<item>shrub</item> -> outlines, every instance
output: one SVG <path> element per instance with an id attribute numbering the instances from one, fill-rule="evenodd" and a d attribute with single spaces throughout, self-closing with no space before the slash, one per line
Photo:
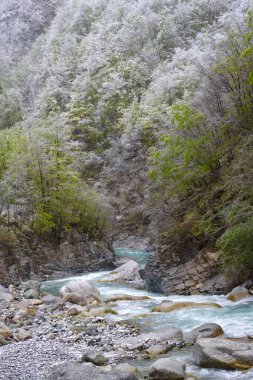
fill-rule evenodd
<path id="1" fill-rule="evenodd" d="M 236 280 L 244 280 L 248 278 L 253 271 L 253 219 L 249 219 L 248 221 L 232 227 L 227 230 L 218 240 L 217 245 L 220 251 L 220 257 L 222 264 L 224 272 L 229 275 L 233 275 Z"/>

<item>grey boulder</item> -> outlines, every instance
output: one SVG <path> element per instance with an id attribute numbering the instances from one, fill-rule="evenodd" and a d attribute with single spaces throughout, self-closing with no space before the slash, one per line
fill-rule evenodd
<path id="1" fill-rule="evenodd" d="M 184 363 L 182 363 L 177 360 L 167 358 L 163 358 L 154 362 L 151 367 L 149 371 L 149 375 L 151 379 L 160 380 L 184 380 L 186 379 L 186 375 L 185 371 L 186 367 Z"/>
<path id="2" fill-rule="evenodd" d="M 195 343 L 193 352 L 194 358 L 195 363 L 199 366 L 205 368 L 236 369 L 240 370 L 244 370 L 248 369 L 253 366 L 253 342 L 242 339 L 232 339 L 218 338 L 214 339 L 206 338 L 200 338 Z"/>
<path id="3" fill-rule="evenodd" d="M 222 329 L 218 324 L 212 323 L 206 323 L 196 328 L 189 332 L 183 334 L 184 336 L 184 342 L 187 344 L 193 344 L 196 342 L 197 338 L 203 337 L 204 338 L 213 338 L 221 335 L 224 333 Z"/>

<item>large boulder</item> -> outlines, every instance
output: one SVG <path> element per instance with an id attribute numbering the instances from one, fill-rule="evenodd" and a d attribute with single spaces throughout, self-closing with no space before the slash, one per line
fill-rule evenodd
<path id="1" fill-rule="evenodd" d="M 84 363 L 84 364 L 73 362 L 65 362 L 65 363 L 57 365 L 52 371 L 47 380 L 103 380 L 137 380 L 137 378 L 134 374 L 128 373 L 122 373 L 114 371 L 108 372 L 90 363 Z"/>
<path id="2" fill-rule="evenodd" d="M 222 308 L 219 304 L 211 302 L 186 302 L 188 301 L 182 302 L 177 302 L 163 301 L 160 305 L 156 306 L 151 310 L 154 312 L 170 312 L 182 309 L 183 308 Z"/>
<path id="3" fill-rule="evenodd" d="M 154 362 L 151 367 L 149 373 L 149 375 L 151 379 L 160 380 L 185 380 L 186 378 L 185 368 L 186 370 L 186 365 L 176 360 L 167 358 L 163 358 Z"/>
<path id="4" fill-rule="evenodd" d="M 241 286 L 237 286 L 227 295 L 227 299 L 231 301 L 235 302 L 240 300 L 251 296 L 251 295 L 246 287 Z"/>
<path id="5" fill-rule="evenodd" d="M 75 301 L 67 300 L 70 302 L 84 305 L 93 303 L 95 301 L 98 303 L 102 303 L 102 299 L 100 293 L 96 287 L 89 281 L 85 279 L 81 278 L 80 279 L 72 280 L 70 281 L 60 289 L 60 294 L 66 302 L 66 298 L 70 297 L 71 294 L 75 294 L 77 298 Z M 79 301 L 78 302 L 78 297 L 80 297 Z"/>
<path id="6" fill-rule="evenodd" d="M 138 263 L 133 260 L 129 260 L 124 264 L 112 271 L 107 278 L 106 278 L 100 281 L 103 282 L 113 282 L 126 283 L 130 283 L 136 286 L 142 287 L 144 282 L 143 281 L 141 277 L 139 271 L 140 273 L 141 268 Z"/>
<path id="7" fill-rule="evenodd" d="M 199 337 L 208 338 L 213 338 L 221 335 L 224 333 L 222 329 L 218 324 L 212 323 L 206 323 L 188 332 L 183 334 L 184 338 L 184 342 L 187 344 L 194 344 Z"/>
<path id="8" fill-rule="evenodd" d="M 121 348 L 125 348 L 131 351 L 134 350 L 142 350 L 147 349 L 153 345 L 157 344 L 162 343 L 166 344 L 171 347 L 182 343 L 183 337 L 182 331 L 176 328 L 170 328 L 165 330 L 152 333 L 143 333 L 136 337 L 122 338 L 115 341 L 114 344 L 116 346 L 120 346 Z"/>
<path id="9" fill-rule="evenodd" d="M 206 368 L 214 368 L 238 370 L 244 370 L 248 369 L 253 366 L 253 342 L 240 339 L 232 339 L 218 338 L 214 339 L 206 338 L 200 338 L 195 343 L 193 352 L 195 361 L 198 366 Z"/>

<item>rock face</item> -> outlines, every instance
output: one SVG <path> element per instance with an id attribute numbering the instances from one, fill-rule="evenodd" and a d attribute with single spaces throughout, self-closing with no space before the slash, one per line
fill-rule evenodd
<path id="1" fill-rule="evenodd" d="M 72 362 L 66 362 L 66 363 L 58 365 L 53 371 L 47 379 L 48 380 L 108 380 L 137 380 L 137 378 L 134 374 L 128 373 L 122 373 L 114 371 L 108 372 L 104 371 L 101 369 L 91 364 L 83 364 Z"/>
<path id="2" fill-rule="evenodd" d="M 94 285 L 89 281 L 82 278 L 79 279 L 70 281 L 60 289 L 60 294 L 63 298 L 63 303 L 67 302 L 66 301 L 79 304 L 81 305 L 85 305 L 90 304 L 95 301 L 98 303 L 102 303 L 102 299 L 100 293 Z"/>
<path id="3" fill-rule="evenodd" d="M 186 368 L 184 364 L 176 360 L 165 358 L 161 359 L 160 359 L 153 363 L 150 369 L 149 374 L 151 378 L 151 379 L 160 380 L 184 380 L 186 379 L 185 368 Z"/>
<path id="4" fill-rule="evenodd" d="M 233 289 L 232 290 L 227 296 L 227 299 L 231 301 L 235 302 L 240 300 L 251 296 L 251 295 L 248 290 L 248 289 L 242 286 L 238 286 Z"/>
<path id="5" fill-rule="evenodd" d="M 109 270 L 114 268 L 115 253 L 110 243 L 105 239 L 99 243 L 91 239 L 86 235 L 73 231 L 64 236 L 57 246 L 41 240 L 30 230 L 22 227 L 14 231 L 16 235 L 16 241 L 8 247 L 0 244 L 0 278 L 3 285 L 15 284 L 32 279 L 45 279 L 49 277 L 63 277 L 78 272 L 104 270 Z"/>
<path id="6" fill-rule="evenodd" d="M 253 342 L 237 339 L 224 339 L 218 338 L 216 339 L 202 338 L 197 340 L 195 344 L 193 353 L 196 364 L 202 367 L 207 368 L 213 368 L 246 370 L 253 366 Z"/>
<path id="7" fill-rule="evenodd" d="M 214 338 L 219 336 L 223 334 L 224 333 L 222 329 L 218 324 L 212 323 L 206 323 L 196 328 L 189 332 L 183 334 L 184 336 L 184 342 L 187 344 L 194 344 L 199 337 L 204 338 Z"/>
<path id="8" fill-rule="evenodd" d="M 199 252 L 197 244 L 193 242 L 190 244 L 188 243 L 184 246 L 182 241 L 182 246 L 177 251 L 173 252 L 173 249 L 169 250 L 167 246 L 162 246 L 155 252 L 151 255 L 148 263 L 145 269 L 144 274 L 147 290 L 169 294 L 190 294 L 194 293 L 223 294 L 228 292 L 231 288 L 231 284 L 223 275 L 217 275 L 217 260 L 215 255 L 204 252 Z"/>
<path id="9" fill-rule="evenodd" d="M 160 305 L 156 306 L 151 310 L 154 312 L 170 312 L 182 309 L 183 308 L 206 308 L 204 307 L 211 308 L 209 307 L 216 308 L 221 308 L 221 306 L 219 304 L 210 302 L 198 302 L 200 303 L 192 302 L 175 302 L 163 301 Z"/>

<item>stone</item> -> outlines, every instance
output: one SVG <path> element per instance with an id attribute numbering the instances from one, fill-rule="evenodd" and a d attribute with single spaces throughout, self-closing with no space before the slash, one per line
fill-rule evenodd
<path id="1" fill-rule="evenodd" d="M 5 340 L 4 336 L 0 335 L 0 347 L 6 344 L 6 340 Z"/>
<path id="2" fill-rule="evenodd" d="M 58 364 L 52 371 L 47 380 L 103 380 L 137 380 L 137 378 L 134 374 L 122 373 L 111 371 L 104 370 L 89 363 L 85 363 L 69 362 L 69 361 L 62 364 Z"/>
<path id="3" fill-rule="evenodd" d="M 41 297 L 42 302 L 46 304 L 47 305 L 53 304 L 57 304 L 60 300 L 62 298 L 52 295 L 48 294 Z"/>
<path id="4" fill-rule="evenodd" d="M 99 316 L 103 316 L 107 314 L 111 314 L 115 315 L 119 314 L 114 310 L 110 308 L 106 307 L 104 307 L 100 308 L 94 309 L 89 312 L 89 316 L 95 317 Z"/>
<path id="5" fill-rule="evenodd" d="M 4 337 L 6 339 L 10 339 L 8 338 L 12 337 L 12 332 L 10 328 L 3 322 L 0 322 L 0 335 Z"/>
<path id="6" fill-rule="evenodd" d="M 86 303 L 87 304 L 91 304 L 94 300 L 98 303 L 102 303 L 102 299 L 100 293 L 96 287 L 89 281 L 82 278 L 79 279 L 70 281 L 60 289 L 60 296 L 65 297 L 72 293 L 72 294 L 79 295 L 81 300 L 82 300 L 82 304 Z M 77 302 L 72 302 L 75 303 Z"/>
<path id="7" fill-rule="evenodd" d="M 169 349 L 168 345 L 164 344 L 156 344 L 158 345 L 153 345 L 150 347 L 149 347 L 147 351 L 150 356 L 153 357 L 161 355 L 166 353 L 170 350 Z"/>
<path id="8" fill-rule="evenodd" d="M 39 299 L 40 295 L 40 287 L 41 285 L 39 281 L 31 280 L 29 280 L 29 281 L 21 283 L 21 290 L 24 298 L 27 299 Z"/>
<path id="9" fill-rule="evenodd" d="M 150 297 L 146 296 L 138 296 L 123 294 L 112 294 L 108 296 L 105 301 L 106 303 L 118 301 L 139 300 L 146 300 L 151 299 Z"/>
<path id="10" fill-rule="evenodd" d="M 222 308 L 219 304 L 211 302 L 186 302 L 188 301 L 182 302 L 175 302 L 163 301 L 160 305 L 153 307 L 152 310 L 154 312 L 170 312 L 182 309 L 183 308 L 206 308 L 204 307 L 211 308 Z"/>
<path id="11" fill-rule="evenodd" d="M 87 308 L 85 307 L 83 307 L 79 305 L 74 305 L 72 306 L 67 310 L 67 314 L 72 316 L 77 315 L 81 313 L 83 313 L 87 311 Z"/>
<path id="12" fill-rule="evenodd" d="M 138 263 L 133 260 L 129 260 L 124 264 L 112 271 L 107 278 L 106 278 L 100 281 L 103 282 L 120 282 L 120 283 L 137 282 L 142 281 L 141 277 L 139 273 L 141 269 Z"/>
<path id="13" fill-rule="evenodd" d="M 194 329 L 189 332 L 183 334 L 185 343 L 191 345 L 189 344 L 194 344 L 199 337 L 208 338 L 214 338 L 219 336 L 223 334 L 224 333 L 222 329 L 218 324 L 212 323 L 206 323 Z"/>
<path id="14" fill-rule="evenodd" d="M 137 368 L 127 363 L 121 363 L 119 364 L 114 368 L 116 372 L 131 373 L 129 374 L 135 373 L 137 372 Z"/>
<path id="15" fill-rule="evenodd" d="M 25 341 L 32 338 L 32 336 L 31 332 L 22 328 L 21 328 L 17 330 L 19 331 L 13 334 L 14 339 L 18 342 Z"/>
<path id="16" fill-rule="evenodd" d="M 151 379 L 160 380 L 184 380 L 186 379 L 186 375 L 185 371 L 186 367 L 185 364 L 182 363 L 177 360 L 167 358 L 163 358 L 154 362 L 151 367 L 149 371 L 149 375 Z"/>
<path id="17" fill-rule="evenodd" d="M 204 368 L 215 368 L 237 370 L 247 370 L 253 366 L 253 344 L 252 339 L 248 341 L 244 339 L 232 339 L 218 338 L 214 339 L 208 338 L 201 338 L 196 341 L 193 351 L 194 360 L 197 365 Z"/>
<path id="18" fill-rule="evenodd" d="M 108 364 L 109 360 L 105 356 L 98 352 L 92 349 L 88 349 L 82 354 L 81 361 L 82 362 L 90 362 L 96 365 L 100 366 Z"/>
<path id="19" fill-rule="evenodd" d="M 183 337 L 182 331 L 176 328 L 171 328 L 153 333 L 147 333 L 141 334 L 136 337 L 122 338 L 114 341 L 114 345 L 123 348 L 130 350 L 141 350 L 146 349 L 156 344 L 163 343 L 169 343 L 169 345 L 182 343 Z"/>
<path id="20" fill-rule="evenodd" d="M 0 293 L 10 293 L 8 288 L 7 288 L 0 284 Z"/>
<path id="21" fill-rule="evenodd" d="M 251 295 L 248 289 L 242 286 L 238 286 L 233 289 L 232 290 L 227 296 L 227 299 L 233 302 L 239 301 L 239 300 L 250 297 Z"/>
<path id="22" fill-rule="evenodd" d="M 1 292 L 1 289 L 0 291 L 0 302 L 3 301 L 9 303 L 13 301 L 14 299 L 12 295 L 6 292 Z"/>

